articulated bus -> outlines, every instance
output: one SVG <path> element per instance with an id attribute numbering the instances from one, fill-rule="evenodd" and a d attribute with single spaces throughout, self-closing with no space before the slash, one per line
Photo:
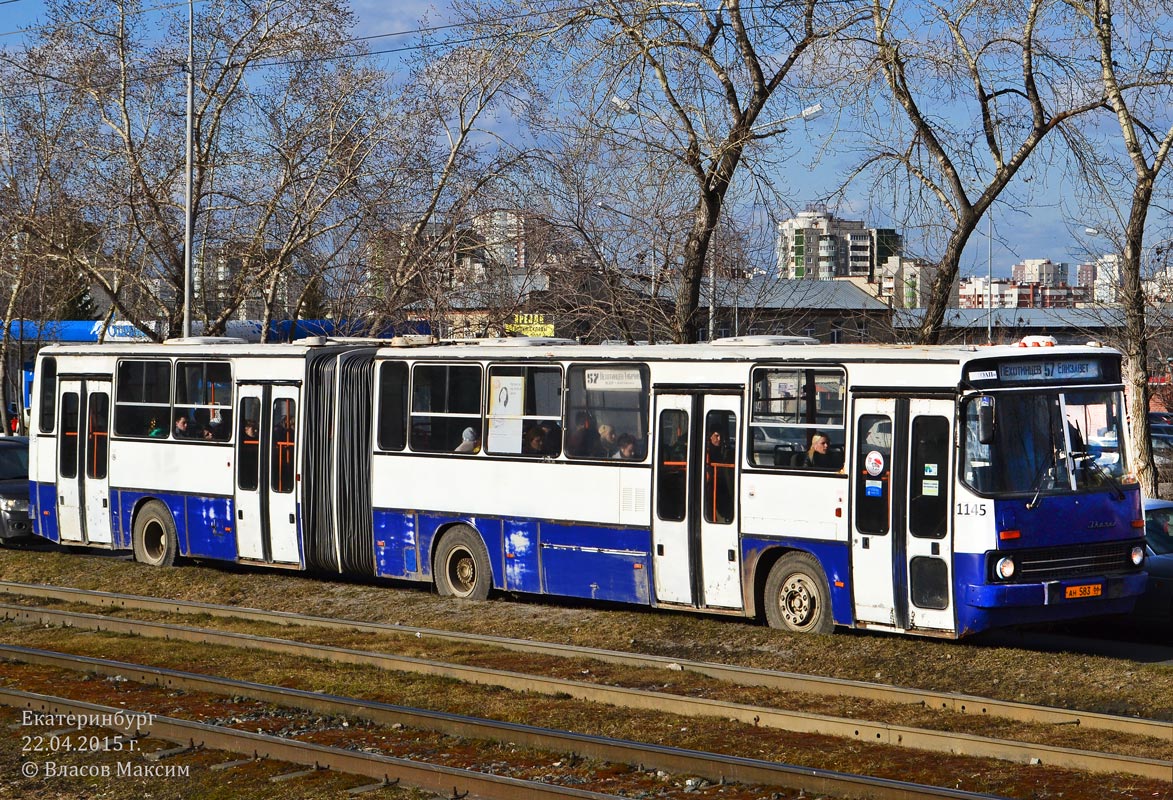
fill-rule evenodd
<path id="1" fill-rule="evenodd" d="M 553 339 L 478 340 L 463 344 L 312 339 L 290 344 L 253 345 L 224 339 L 177 340 L 162 344 L 54 345 L 41 350 L 36 365 L 31 437 L 31 512 L 38 535 L 62 544 L 130 551 L 141 562 L 163 566 L 181 557 L 428 582 L 442 595 L 484 600 L 492 589 L 760 618 L 791 631 L 828 632 L 838 625 L 952 638 L 1000 626 L 1127 612 L 1144 587 L 1141 497 L 1127 448 L 1120 354 L 1104 347 L 930 347 L 821 344 L 797 337 L 744 337 L 698 345 L 598 346 Z"/>

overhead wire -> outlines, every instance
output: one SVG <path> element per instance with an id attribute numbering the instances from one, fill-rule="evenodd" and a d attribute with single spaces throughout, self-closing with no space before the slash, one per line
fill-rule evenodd
<path id="1" fill-rule="evenodd" d="M 405 53 L 440 47 L 458 47 L 503 39 L 517 32 L 512 29 L 505 33 L 487 33 L 436 42 L 421 42 L 376 50 L 366 49 L 356 52 L 307 57 L 263 59 L 247 66 L 246 69 L 267 69 L 281 66 L 351 60 Z M 339 46 L 385 39 L 413 36 L 422 37 L 443 31 L 471 27 L 474 22 L 457 22 L 353 37 L 339 40 Z M 531 18 L 547 17 L 559 14 L 572 14 L 590 10 L 593 5 L 570 5 L 549 9 L 528 11 L 495 17 L 495 22 L 506 23 Z M 187 68 L 185 63 L 177 61 L 173 64 L 158 64 L 128 71 L 132 80 L 145 80 L 168 74 L 178 67 L 181 72 Z M 39 96 L 69 93 L 74 87 L 68 87 L 57 91 L 41 91 L 16 94 L 0 93 L 0 100 L 29 99 Z M 143 15 L 186 6 L 187 2 L 177 2 L 140 9 L 134 15 Z M 669 14 L 694 14 L 701 10 L 692 4 L 659 10 Z M 0 37 L 46 30 L 52 26 L 33 26 L 13 32 L 0 32 Z M 755 3 L 741 6 L 743 10 L 776 9 L 777 4 L 766 2 L 759 5 Z M 113 14 L 72 21 L 75 25 L 81 22 L 94 23 L 113 18 Z M 90 88 L 107 88 L 116 84 L 112 81 L 106 84 L 94 84 Z M 834 4 L 848 4 L 852 0 L 834 0 Z M 21 0 L 0 0 L 0 4 L 18 2 Z M 44 75 L 51 80 L 57 80 L 54 76 Z M 803 0 L 799 0 L 792 5 L 801 5 Z M 207 0 L 196 0 L 201 5 Z"/>

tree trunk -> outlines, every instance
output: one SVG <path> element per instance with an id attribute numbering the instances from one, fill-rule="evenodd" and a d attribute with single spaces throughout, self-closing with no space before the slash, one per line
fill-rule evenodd
<path id="1" fill-rule="evenodd" d="M 1148 416 L 1150 393 L 1148 382 L 1148 336 L 1144 294 L 1141 279 L 1141 263 L 1144 225 L 1149 204 L 1145 186 L 1151 187 L 1150 181 L 1138 181 L 1128 224 L 1125 230 L 1123 281 L 1121 301 L 1123 306 L 1125 363 L 1124 372 L 1126 403 L 1130 418 L 1129 428 L 1133 458 L 1133 468 L 1145 496 L 1156 497 L 1159 477 L 1153 461 Z"/>

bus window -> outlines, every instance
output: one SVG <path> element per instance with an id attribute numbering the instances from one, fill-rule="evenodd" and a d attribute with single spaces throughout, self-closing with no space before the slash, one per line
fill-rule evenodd
<path id="1" fill-rule="evenodd" d="M 88 478 L 103 479 L 107 477 L 108 459 L 108 439 L 109 397 L 105 392 L 90 394 L 88 399 L 89 409 L 87 436 L 86 472 Z"/>
<path id="2" fill-rule="evenodd" d="M 141 361 L 123 360 L 118 363 L 114 423 L 114 432 L 121 436 L 146 437 L 168 437 L 171 425 L 171 362 L 167 360 L 147 360 Z"/>
<path id="3" fill-rule="evenodd" d="M 948 509 L 949 463 L 951 435 L 949 419 L 941 416 L 916 416 L 912 424 L 912 449 L 909 479 L 910 483 L 909 528 L 912 535 L 923 538 L 944 538 L 947 531 L 946 519 Z"/>
<path id="4" fill-rule="evenodd" d="M 857 454 L 856 469 L 862 473 L 857 483 L 856 504 L 856 526 L 860 532 L 884 536 L 889 531 L 891 450 L 892 444 L 892 422 L 888 416 L 864 414 L 859 417 L 857 436 Z"/>
<path id="5" fill-rule="evenodd" d="M 176 364 L 175 381 L 175 414 L 182 414 L 189 419 L 188 437 L 197 440 L 227 441 L 230 437 L 232 426 L 232 410 L 231 365 L 225 362 L 182 361 Z"/>
<path id="6" fill-rule="evenodd" d="M 706 415 L 705 432 L 704 518 L 706 522 L 725 524 L 730 523 L 733 519 L 736 455 L 736 417 L 731 411 L 711 411 Z"/>
<path id="7" fill-rule="evenodd" d="M 846 382 L 843 371 L 826 369 L 756 368 L 752 377 L 752 400 L 749 430 L 752 441 L 747 444 L 746 457 L 751 465 L 768 468 L 810 468 L 837 472 L 843 466 L 845 438 L 844 403 Z M 810 448 L 815 434 L 823 434 L 830 444 L 820 464 L 810 467 L 810 462 L 802 457 Z"/>
<path id="8" fill-rule="evenodd" d="M 558 455 L 561 449 L 562 373 L 559 367 L 492 366 L 489 371 L 488 427 L 487 452 L 538 457 Z"/>
<path id="9" fill-rule="evenodd" d="M 57 387 L 56 378 L 57 369 L 56 358 L 46 357 L 41 362 L 39 379 L 40 385 L 40 413 L 39 424 L 40 432 L 47 433 L 53 430 L 55 423 Z"/>
<path id="10" fill-rule="evenodd" d="M 271 490 L 280 493 L 291 493 L 294 487 L 294 461 L 296 437 L 296 413 L 295 402 L 291 399 L 282 398 L 273 401 L 273 425 L 271 461 Z"/>
<path id="11" fill-rule="evenodd" d="M 401 362 L 387 361 L 379 365 L 378 447 L 382 450 L 391 451 L 402 451 L 406 444 L 406 420 L 408 380 L 406 363 Z"/>
<path id="12" fill-rule="evenodd" d="M 255 397 L 245 397 L 241 399 L 239 419 L 237 471 L 237 484 L 240 489 L 253 492 L 258 488 L 260 444 L 259 437 L 260 399 Z"/>
<path id="13" fill-rule="evenodd" d="M 78 440 L 79 436 L 79 395 L 74 392 L 68 392 L 62 395 L 62 423 L 59 447 L 59 474 L 61 478 L 75 479 L 77 475 Z"/>
<path id="14" fill-rule="evenodd" d="M 410 444 L 412 450 L 423 452 L 450 452 L 473 453 L 478 451 L 481 437 L 481 370 L 480 366 L 450 365 L 416 365 L 413 371 Z"/>
<path id="15" fill-rule="evenodd" d="M 630 435 L 635 441 L 634 461 L 642 461 L 646 456 L 648 408 L 648 371 L 646 366 L 633 364 L 621 365 L 576 365 L 569 368 L 567 378 L 568 394 L 565 412 L 565 454 L 571 458 L 609 458 L 615 453 L 619 436 Z"/>
<path id="16" fill-rule="evenodd" d="M 689 448 L 688 435 L 689 421 L 687 413 L 681 410 L 668 409 L 661 412 L 658 431 L 659 455 L 657 466 L 657 514 L 661 520 L 679 522 L 685 520 L 687 505 L 687 468 Z"/>

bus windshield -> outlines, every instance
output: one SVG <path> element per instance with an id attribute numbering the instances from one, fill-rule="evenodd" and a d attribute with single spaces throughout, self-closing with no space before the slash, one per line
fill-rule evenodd
<path id="1" fill-rule="evenodd" d="M 984 494 L 1031 494 L 1036 496 L 1092 490 L 1118 490 L 1118 480 L 1128 469 L 1123 431 L 1123 398 L 1118 391 L 1093 390 L 1061 391 L 1055 390 L 975 395 L 964 401 L 965 432 L 962 475 L 967 485 Z"/>

